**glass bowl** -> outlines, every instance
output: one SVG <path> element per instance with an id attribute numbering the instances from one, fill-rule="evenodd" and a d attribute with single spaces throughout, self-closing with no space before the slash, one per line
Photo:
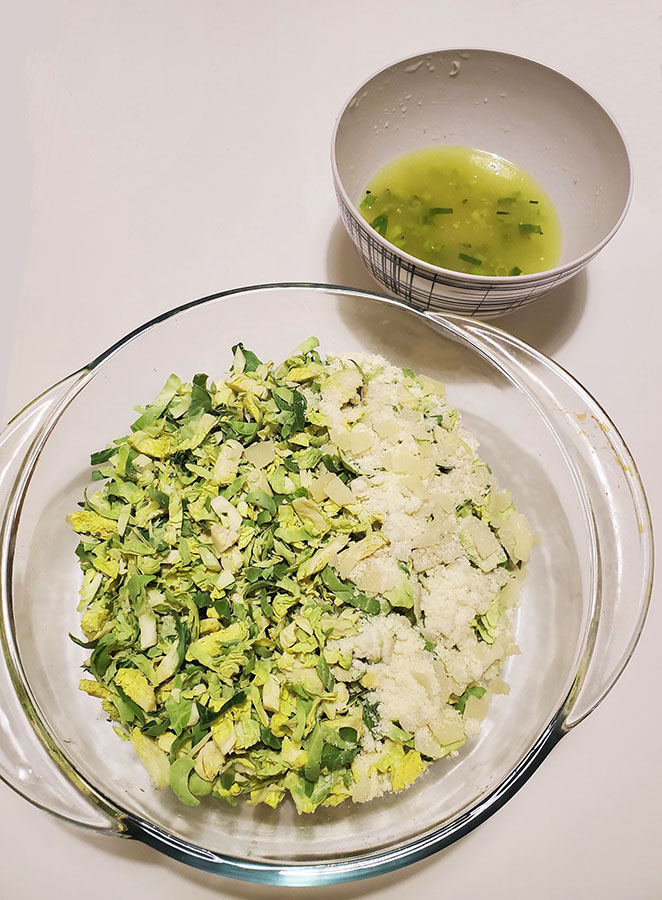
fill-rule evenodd
<path id="1" fill-rule="evenodd" d="M 539 298 L 584 268 L 614 235 L 624 220 L 632 195 L 632 171 L 626 145 L 616 123 L 590 94 L 559 72 L 527 58 L 491 50 L 454 48 L 420 54 L 391 64 L 365 81 L 347 102 L 337 120 L 331 146 L 333 180 L 343 223 L 366 267 L 385 290 L 419 309 L 474 315 L 484 319 L 506 314 Z M 531 274 L 497 277 L 461 273 L 427 263 L 396 247 L 375 231 L 361 215 L 358 206 L 368 181 L 387 163 L 405 153 L 436 144 L 468 146 L 502 156 L 534 176 L 554 202 L 562 227 L 561 258 L 554 268 Z"/>
<path id="2" fill-rule="evenodd" d="M 557 741 L 601 701 L 625 666 L 642 628 L 650 594 L 653 550 L 649 512 L 634 462 L 613 424 L 586 391 L 555 363 L 506 333 L 478 321 L 420 313 L 389 299 L 332 285 L 262 285 L 226 292 L 181 306 L 142 326 L 36 399 L 11 422 L 0 440 L 0 589 L 2 599 L 0 681 L 0 774 L 9 785 L 40 807 L 94 831 L 135 837 L 182 861 L 223 875 L 260 882 L 305 885 L 361 878 L 399 868 L 450 844 L 491 815 L 526 781 Z M 67 632 L 78 633 L 77 594 L 81 578 L 74 550 L 77 540 L 65 519 L 90 481 L 89 454 L 126 431 L 136 405 L 152 400 L 171 371 L 190 379 L 195 372 L 224 373 L 231 360 L 230 345 L 242 340 L 263 358 L 279 359 L 311 333 L 319 337 L 323 351 L 372 352 L 444 381 L 466 424 L 480 439 L 484 456 L 539 534 L 516 623 L 521 655 L 509 659 L 505 673 L 512 694 L 495 698 L 480 737 L 468 743 L 456 759 L 438 761 L 410 789 L 361 805 L 346 804 L 299 817 L 289 803 L 276 810 L 207 802 L 194 809 L 182 807 L 170 791 L 155 791 L 131 746 L 118 740 L 96 701 L 79 692 L 80 665 L 87 653 L 69 640 Z"/>

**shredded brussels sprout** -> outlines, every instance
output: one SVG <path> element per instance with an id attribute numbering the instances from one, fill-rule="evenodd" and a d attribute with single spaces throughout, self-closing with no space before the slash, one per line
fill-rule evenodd
<path id="1" fill-rule="evenodd" d="M 526 523 L 473 454 L 466 458 L 478 475 L 479 492 L 431 494 L 411 527 L 429 529 L 444 517 L 458 530 L 456 559 L 425 562 L 421 549 L 435 549 L 428 537 L 408 552 L 398 551 L 386 515 L 369 502 L 369 484 L 382 485 L 390 468 L 415 493 L 421 478 L 398 449 L 415 424 L 441 492 L 465 453 L 456 411 L 447 406 L 441 385 L 376 359 L 321 358 L 311 337 L 279 365 L 265 363 L 239 343 L 229 375 L 214 383 L 201 373 L 188 384 L 171 374 L 158 397 L 141 411 L 129 434 L 92 456 L 93 480 L 104 483 L 96 493 L 88 492 L 68 520 L 81 539 L 76 551 L 83 573 L 79 607 L 84 640 L 72 639 L 90 651 L 80 689 L 97 698 L 120 736 L 132 742 L 157 788 L 170 787 L 184 805 L 197 805 L 206 794 L 235 804 L 238 797 L 275 807 L 289 794 L 300 813 L 348 800 L 362 801 L 409 785 L 437 758 L 457 751 L 471 733 L 493 676 L 512 647 L 509 628 L 521 566 L 529 556 L 530 537 Z M 439 567 L 454 565 L 460 555 L 474 578 L 492 579 L 493 596 L 470 615 L 463 639 L 473 654 L 464 674 L 452 654 L 467 650 L 435 624 L 429 585 Z M 414 723 L 388 706 L 388 681 L 421 665 L 431 671 L 429 690 L 436 718 Z M 367 458 L 375 439 L 383 441 L 391 463 Z M 411 648 L 410 663 L 400 661 L 397 648 Z M 378 403 L 389 415 L 374 418 Z M 341 418 L 330 422 L 331 406 Z"/>

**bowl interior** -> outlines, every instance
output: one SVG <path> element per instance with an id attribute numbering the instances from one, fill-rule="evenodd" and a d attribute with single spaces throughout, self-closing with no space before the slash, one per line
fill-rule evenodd
<path id="1" fill-rule="evenodd" d="M 561 267 L 589 253 L 609 237 L 627 207 L 631 181 L 630 165 L 626 148 L 616 124 L 594 98 L 565 76 L 530 60 L 492 50 L 442 50 L 401 61 L 373 76 L 357 92 L 339 117 L 333 150 L 339 178 L 351 203 L 357 204 L 368 181 L 386 163 L 404 153 L 435 144 L 468 146 L 498 154 L 531 173 L 549 194 L 557 208 L 562 228 Z"/>
<path id="2" fill-rule="evenodd" d="M 239 292 L 187 309 L 142 332 L 99 365 L 82 391 L 70 401 L 46 442 L 31 481 L 16 530 L 12 604 L 15 638 L 26 681 L 52 738 L 82 777 L 119 807 L 192 844 L 223 854 L 258 861 L 330 861 L 401 845 L 453 819 L 494 788 L 524 758 L 564 700 L 575 676 L 590 610 L 588 562 L 592 551 L 581 499 L 555 435 L 523 393 L 471 347 L 431 328 L 422 316 L 378 298 L 332 290 L 276 287 Z M 482 733 L 453 760 L 440 760 L 410 790 L 359 806 L 348 804 L 299 818 L 288 803 L 275 811 L 241 805 L 234 809 L 214 800 L 194 809 L 183 808 L 169 791 L 155 792 L 131 746 L 118 740 L 96 701 L 77 690 L 81 663 L 88 654 L 68 640 L 67 633 L 79 634 L 76 607 L 80 576 L 74 549 L 78 540 L 64 520 L 90 483 L 89 454 L 127 430 L 135 406 L 153 398 L 172 370 L 189 379 L 200 370 L 219 376 L 231 362 L 230 346 L 241 339 L 263 358 L 279 359 L 311 333 L 320 337 L 323 351 L 374 352 L 447 382 L 449 396 L 482 443 L 482 453 L 541 537 L 535 551 L 517 620 L 517 635 L 522 654 L 508 660 L 505 676 L 512 688 L 510 696 L 496 697 Z"/>

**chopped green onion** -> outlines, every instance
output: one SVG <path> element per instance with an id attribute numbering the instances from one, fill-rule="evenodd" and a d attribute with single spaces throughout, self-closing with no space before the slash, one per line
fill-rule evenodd
<path id="1" fill-rule="evenodd" d="M 540 224 L 523 223 L 519 223 L 519 230 L 521 234 L 542 234 L 542 230 Z"/>
<path id="2" fill-rule="evenodd" d="M 90 460 L 92 466 L 98 465 L 110 459 L 114 454 L 118 452 L 118 446 L 114 446 L 95 453 L 91 454 Z"/>
<path id="3" fill-rule="evenodd" d="M 370 223 L 371 227 L 377 231 L 383 238 L 386 234 L 388 223 L 388 216 L 384 214 L 380 214 Z"/>
<path id="4" fill-rule="evenodd" d="M 254 371 L 262 364 L 260 359 L 252 351 L 248 350 L 244 347 L 243 343 L 240 342 L 231 348 L 233 355 L 236 354 L 237 349 L 240 349 L 245 360 L 244 371 L 248 372 L 250 371 Z"/>
<path id="5" fill-rule="evenodd" d="M 462 253 L 457 254 L 459 258 L 465 261 L 474 265 L 478 266 L 482 265 L 482 260 L 481 260 L 468 254 Z"/>

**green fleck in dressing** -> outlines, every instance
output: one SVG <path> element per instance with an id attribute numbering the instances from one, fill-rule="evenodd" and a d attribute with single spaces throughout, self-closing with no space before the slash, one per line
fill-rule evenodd
<path id="1" fill-rule="evenodd" d="M 560 258 L 561 228 L 553 203 L 537 181 L 523 170 L 499 156 L 472 148 L 439 146 L 407 153 L 384 166 L 368 184 L 359 205 L 362 216 L 383 237 L 406 253 L 437 266 L 465 273 L 493 276 L 506 276 L 533 273 L 553 268 Z"/>

